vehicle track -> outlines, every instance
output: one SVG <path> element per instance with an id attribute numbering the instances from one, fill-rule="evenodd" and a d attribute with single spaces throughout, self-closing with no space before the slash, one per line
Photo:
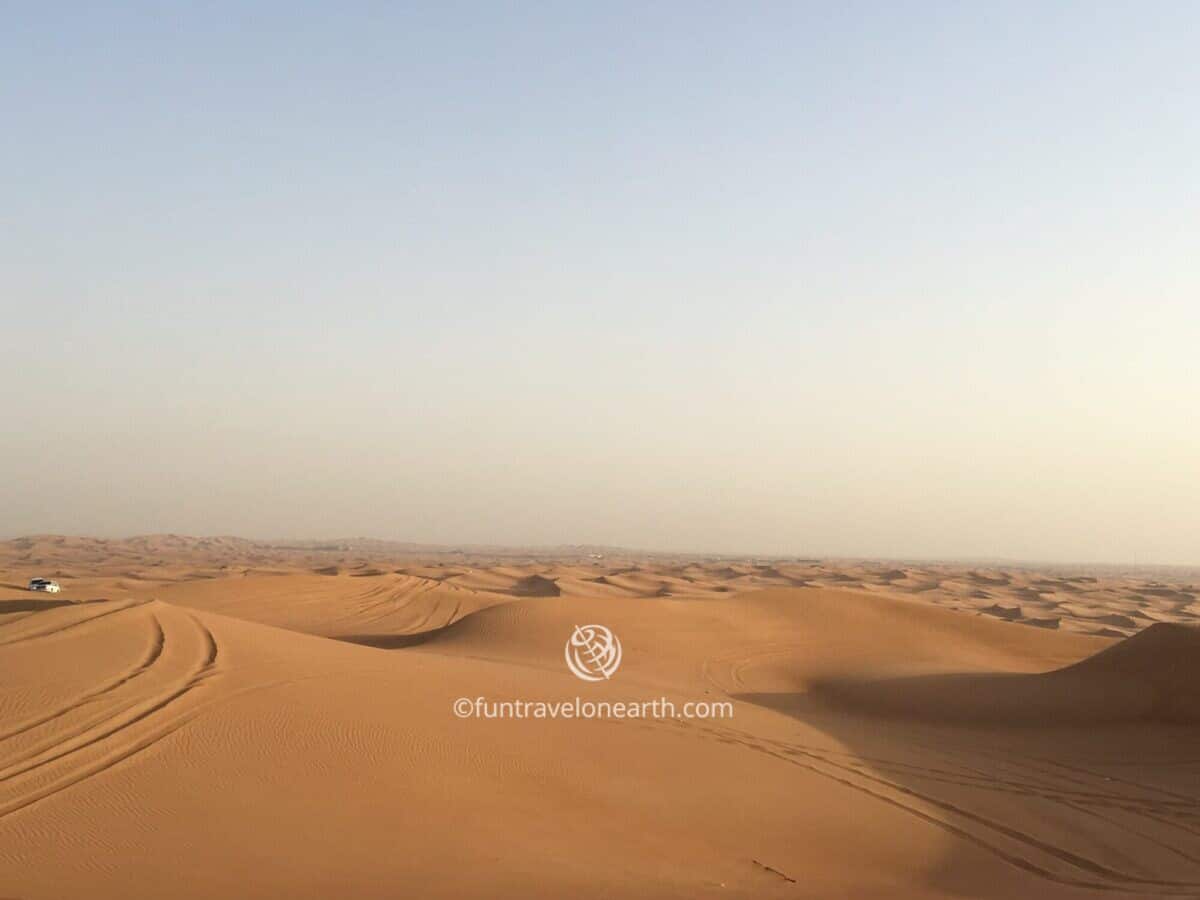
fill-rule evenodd
<path id="1" fill-rule="evenodd" d="M 109 681 L 92 691 L 75 698 L 71 704 L 47 715 L 17 723 L 14 727 L 0 735 L 0 743 L 18 736 L 38 727 L 52 722 L 94 700 L 105 696 L 150 669 L 162 654 L 165 644 L 165 636 L 160 619 L 152 614 L 153 635 L 150 646 L 145 657 L 126 672 Z"/>
<path id="2" fill-rule="evenodd" d="M 216 636 L 197 617 L 173 610 L 166 616 L 171 625 L 165 629 L 158 614 L 152 617 L 159 634 L 146 657 L 101 688 L 77 698 L 75 702 L 9 733 L 10 738 L 69 716 L 106 699 L 116 701 L 116 705 L 54 734 L 0 763 L 0 818 L 72 786 L 146 749 L 184 725 L 195 711 L 184 699 L 207 680 L 220 675 L 217 665 L 220 649 Z M 180 675 L 159 671 L 173 663 L 187 666 Z M 169 661 L 165 657 L 181 641 L 182 658 Z M 168 680 L 152 684 L 147 680 L 152 674 Z M 199 652 L 186 651 L 189 643 Z"/>
<path id="3" fill-rule="evenodd" d="M 795 742 L 770 740 L 714 723 L 684 722 L 683 726 L 708 732 L 714 739 L 743 746 L 768 755 L 902 811 L 966 841 L 1031 874 L 1056 883 L 1100 891 L 1133 893 L 1139 896 L 1200 896 L 1200 798 L 1126 777 L 1111 776 L 1080 765 L 1053 759 L 1043 752 L 1024 754 L 964 744 L 895 739 L 895 754 L 864 754 Z M 701 673 L 711 685 L 732 695 L 746 691 L 745 670 L 751 666 L 796 651 L 797 647 L 781 643 L 760 645 L 704 661 Z M 1113 860 L 1097 858 L 1097 846 L 1111 841 L 1112 847 L 1144 847 L 1135 872 L 1125 852 L 1114 852 Z M 1080 822 L 1078 843 L 1062 831 L 1062 822 Z M 1024 808 L 1017 826 L 1012 803 Z M 1056 823 L 1043 830 L 1043 820 Z"/>
<path id="4" fill-rule="evenodd" d="M 29 632 L 22 632 L 15 627 L 31 618 L 36 619 L 37 615 L 22 619 L 17 622 L 9 623 L 4 631 L 14 630 L 18 632 L 14 635 L 0 634 L 0 647 L 37 639 L 59 635 L 72 629 L 96 622 L 100 619 L 155 602 L 151 600 L 137 600 L 115 608 L 107 609 L 92 616 L 46 629 Z M 54 609 L 62 609 L 70 607 L 57 607 Z M 89 604 L 79 604 L 84 607 Z"/>
<path id="5" fill-rule="evenodd" d="M 1035 783 L 1013 792 L 1011 783 L 996 786 L 986 772 L 973 779 L 944 777 L 945 768 L 921 771 L 912 764 L 798 743 L 765 739 L 735 729 L 703 723 L 675 723 L 697 728 L 726 743 L 737 744 L 765 754 L 896 808 L 970 843 L 1031 874 L 1055 883 L 1103 891 L 1135 893 L 1141 896 L 1200 896 L 1200 844 L 1194 841 L 1183 844 L 1166 840 L 1162 834 L 1148 834 L 1106 814 L 1106 810 L 1155 815 L 1164 810 L 1161 798 L 1123 796 L 1099 791 L 1048 791 Z M 941 796 L 925 782 L 939 782 L 959 787 L 966 786 L 983 791 L 1021 793 L 1033 800 L 1053 803 L 1102 821 L 1104 825 L 1145 840 L 1173 855 L 1188 870 L 1185 876 L 1132 873 L 1102 862 L 1076 849 L 1022 830 L 995 813 L 966 808 L 961 802 Z M 1168 800 L 1166 809 L 1193 815 L 1200 813 L 1200 804 Z M 894 773 L 900 769 L 917 776 L 901 783 Z"/>

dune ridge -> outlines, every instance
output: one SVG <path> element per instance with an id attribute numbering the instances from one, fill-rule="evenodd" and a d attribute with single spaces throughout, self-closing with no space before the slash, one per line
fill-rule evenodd
<path id="1" fill-rule="evenodd" d="M 1200 570 L 1162 567 L 1037 566 L 792 558 L 738 559 L 699 554 L 652 554 L 607 547 L 513 548 L 437 548 L 368 539 L 275 543 L 228 537 L 199 538 L 176 535 L 151 535 L 119 540 L 43 535 L 0 542 L 0 583 L 18 591 L 33 576 L 57 577 L 80 597 L 159 596 L 166 590 L 183 599 L 194 582 L 261 576 L 295 576 L 299 571 L 331 577 L 357 577 L 365 581 L 391 574 L 408 575 L 476 591 L 488 603 L 533 591 L 578 596 L 622 596 L 699 597 L 771 587 L 840 587 L 894 596 L 912 596 L 948 609 L 993 615 L 1022 625 L 1109 637 L 1130 635 L 1156 622 L 1200 623 Z"/>

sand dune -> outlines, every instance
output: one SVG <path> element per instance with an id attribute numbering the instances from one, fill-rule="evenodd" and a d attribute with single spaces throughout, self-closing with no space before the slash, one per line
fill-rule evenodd
<path id="1" fill-rule="evenodd" d="M 475 610 L 509 598 L 478 592 L 451 582 L 404 574 L 371 572 L 368 576 L 343 573 L 336 576 L 295 573 L 288 575 L 246 575 L 235 580 L 211 579 L 158 586 L 153 595 L 166 601 L 323 636 L 346 639 L 418 634 L 436 630 Z"/>
<path id="2" fill-rule="evenodd" d="M 292 557 L 226 541 L 203 549 L 182 539 L 145 542 L 114 561 L 90 542 L 40 540 L 11 549 L 0 582 L 21 585 L 33 554 L 76 574 L 61 598 L 0 591 L 0 896 L 37 898 L 734 897 L 1200 897 L 1200 638 L 1195 628 L 1147 619 L 1132 638 L 1116 640 L 1065 628 L 1033 628 L 937 601 L 1011 586 L 1038 591 L 1058 575 L 845 564 L 563 559 L 526 561 L 363 559 L 341 550 Z M 624 720 L 458 718 L 456 698 L 501 700 L 731 702 L 733 718 L 650 717 Z M 612 680 L 586 684 L 567 671 L 562 650 L 576 624 L 602 622 L 620 635 L 625 656 Z M 1084 576 L 1071 602 L 1105 591 L 1127 600 L 1115 577 Z M 1181 608 L 1186 582 L 1146 594 L 1146 603 Z M 862 587 L 795 586 L 826 581 Z"/>
<path id="3" fill-rule="evenodd" d="M 1200 726 L 1200 628 L 1161 623 L 1075 664 L 1056 671 L 1033 675 L 1003 673 L 915 676 L 883 681 L 853 679 L 820 685 L 821 694 L 879 713 L 895 713 L 921 719 L 1040 725 L 1105 722 L 1165 722 Z"/>
<path id="4" fill-rule="evenodd" d="M 233 538 L 189 538 L 176 535 L 153 535 L 116 541 L 49 535 L 0 542 L 0 582 L 19 590 L 32 575 L 57 577 L 79 596 L 159 596 L 164 589 L 195 581 L 304 573 L 372 579 L 393 573 L 438 582 L 502 599 L 526 594 L 580 596 L 702 597 L 769 587 L 842 587 L 893 596 L 917 596 L 929 603 L 970 613 L 999 612 L 1017 624 L 1106 636 L 1129 635 L 1155 622 L 1200 623 L 1200 571 L 1162 568 L 971 566 L 945 564 L 793 559 L 765 562 L 664 554 L 652 555 L 608 548 L 435 548 L 360 539 L 280 545 Z M 271 615 L 261 621 L 285 625 Z M 340 587 L 328 594 L 342 596 Z"/>

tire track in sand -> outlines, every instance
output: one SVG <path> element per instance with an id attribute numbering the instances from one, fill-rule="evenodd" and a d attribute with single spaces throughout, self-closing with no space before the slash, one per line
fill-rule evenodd
<path id="1" fill-rule="evenodd" d="M 76 730 L 64 740 L 61 735 L 52 745 L 43 745 L 0 770 L 0 790 L 15 787 L 14 795 L 0 799 L 0 818 L 78 783 L 148 748 L 181 727 L 190 717 L 187 713 L 164 720 L 163 710 L 177 708 L 179 701 L 209 678 L 216 676 L 219 645 L 213 633 L 196 617 L 188 615 L 186 619 L 199 633 L 202 652 L 182 678 L 163 691 L 137 698 Z M 110 688 L 110 692 L 121 685 L 127 685 L 149 668 L 133 671 Z M 49 775 L 51 781 L 39 785 L 20 786 L 22 781 Z M 96 750 L 103 751 L 100 756 L 80 762 L 80 756 Z M 169 644 L 164 636 L 163 648 L 153 658 L 158 661 Z M 54 778 L 55 765 L 64 766 L 62 774 Z M 149 726 L 139 735 L 142 726 Z"/>
<path id="2" fill-rule="evenodd" d="M 15 737 L 60 718 L 114 691 L 150 669 L 161 656 L 165 645 L 165 634 L 158 616 L 151 614 L 152 628 L 151 644 L 142 660 L 124 673 L 95 689 L 74 699 L 71 704 L 47 715 L 18 723 L 8 731 L 0 735 L 0 743 Z"/>

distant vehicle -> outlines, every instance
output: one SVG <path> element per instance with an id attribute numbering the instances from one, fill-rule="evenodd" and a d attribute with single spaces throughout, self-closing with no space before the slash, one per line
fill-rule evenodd
<path id="1" fill-rule="evenodd" d="M 60 592 L 61 588 L 59 584 L 53 580 L 42 578 L 34 578 L 29 581 L 28 590 L 55 593 Z"/>

